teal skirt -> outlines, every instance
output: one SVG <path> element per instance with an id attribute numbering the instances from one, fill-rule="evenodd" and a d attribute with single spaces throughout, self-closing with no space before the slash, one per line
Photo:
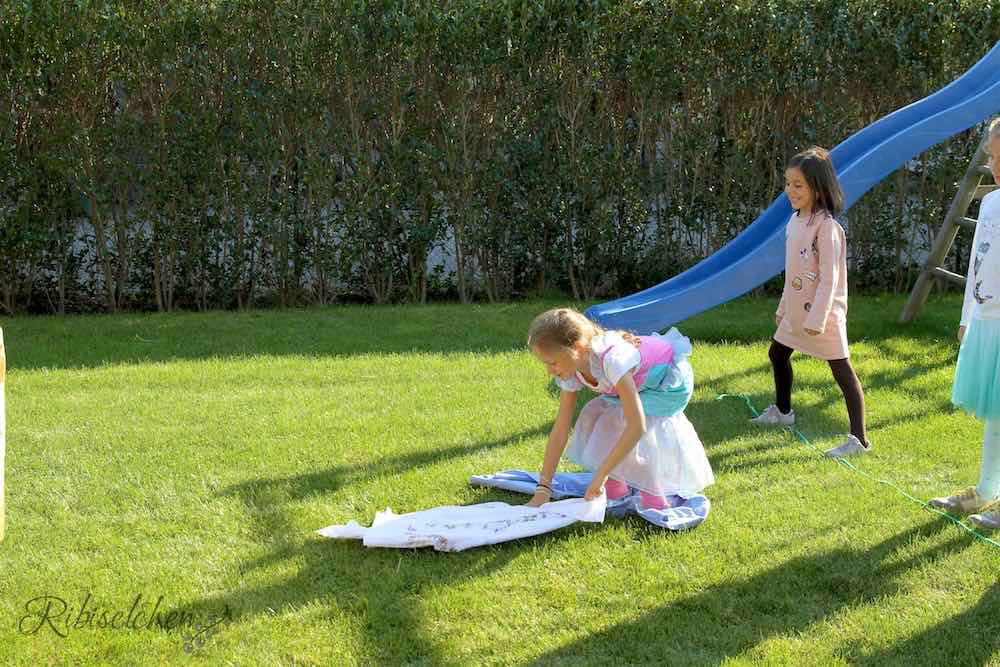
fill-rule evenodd
<path id="1" fill-rule="evenodd" d="M 960 349 L 955 374 L 952 395 L 953 404 L 983 420 L 1000 418 L 1000 330 L 1000 319 L 983 320 L 971 319 L 967 328 Z"/>

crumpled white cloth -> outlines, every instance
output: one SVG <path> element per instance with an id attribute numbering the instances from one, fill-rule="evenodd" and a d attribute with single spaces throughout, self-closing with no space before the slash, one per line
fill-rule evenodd
<path id="1" fill-rule="evenodd" d="M 668 506 L 661 509 L 643 508 L 639 494 L 634 492 L 626 497 L 607 501 L 607 513 L 616 517 L 634 514 L 655 525 L 674 531 L 682 531 L 696 527 L 706 520 L 710 512 L 711 504 L 708 498 L 700 494 L 671 495 L 666 498 Z M 538 473 L 516 470 L 509 470 L 501 472 L 472 476 L 469 483 L 474 486 L 492 487 L 530 495 L 534 493 L 538 480 Z M 592 472 L 573 473 L 559 472 L 550 480 L 554 499 L 583 496 L 592 480 Z"/>
<path id="2" fill-rule="evenodd" d="M 433 547 L 436 551 L 457 552 L 479 546 L 504 542 L 550 532 L 579 521 L 601 523 L 604 519 L 607 502 L 605 495 L 587 502 L 581 498 L 550 502 L 536 508 L 499 502 L 492 502 L 466 506 L 445 506 L 417 512 L 397 515 L 388 508 L 376 514 L 371 526 L 366 528 L 354 521 L 341 525 L 331 525 L 316 532 L 322 536 L 335 539 L 361 539 L 365 547 L 404 548 Z"/>

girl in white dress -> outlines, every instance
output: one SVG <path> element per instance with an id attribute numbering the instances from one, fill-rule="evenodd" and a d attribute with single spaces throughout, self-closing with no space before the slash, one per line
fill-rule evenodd
<path id="1" fill-rule="evenodd" d="M 952 403 L 985 421 L 979 482 L 975 485 L 959 490 L 951 495 L 932 499 L 930 505 L 958 514 L 970 514 L 969 521 L 986 531 L 1000 529 L 1000 191 L 994 191 L 983 197 L 972 246 L 965 295 L 958 336 L 961 343 L 953 385 Z M 990 156 L 989 166 L 996 182 L 1000 184 L 1000 117 L 989 125 L 986 149 Z"/>
<path id="2" fill-rule="evenodd" d="M 693 392 L 693 371 L 687 359 L 691 352 L 690 341 L 673 328 L 665 335 L 640 336 L 620 331 L 605 331 L 574 309 L 562 308 L 539 314 L 529 329 L 528 346 L 561 388 L 559 408 L 546 449 L 537 490 L 529 504 L 537 506 L 550 500 L 552 479 L 566 446 L 579 391 L 586 387 L 600 394 L 580 411 L 568 452 L 570 459 L 595 473 L 584 498 L 591 500 L 605 491 L 610 501 L 627 495 L 632 487 L 640 492 L 643 508 L 666 508 L 668 495 L 690 496 L 714 482 L 714 477 L 700 439 L 683 412 Z"/>

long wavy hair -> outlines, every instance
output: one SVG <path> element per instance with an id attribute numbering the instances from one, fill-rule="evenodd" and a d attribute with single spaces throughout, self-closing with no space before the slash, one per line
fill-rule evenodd
<path id="1" fill-rule="evenodd" d="M 527 342 L 529 347 L 547 349 L 560 348 L 571 349 L 581 340 L 588 344 L 596 336 L 606 331 L 579 312 L 571 308 L 559 308 L 546 311 L 538 315 L 530 325 Z M 613 331 L 636 347 L 640 346 L 640 338 L 631 332 L 617 330 Z"/>
<path id="2" fill-rule="evenodd" d="M 833 217 L 837 217 L 844 209 L 844 195 L 828 150 L 815 146 L 792 156 L 785 169 L 796 168 L 800 170 L 814 195 L 814 209 L 824 209 Z"/>

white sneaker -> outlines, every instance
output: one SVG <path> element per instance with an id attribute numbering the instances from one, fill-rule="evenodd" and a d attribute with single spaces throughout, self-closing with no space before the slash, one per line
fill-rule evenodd
<path id="1" fill-rule="evenodd" d="M 823 455 L 829 458 L 842 458 L 850 456 L 868 453 L 871 449 L 870 442 L 868 447 L 863 446 L 859 439 L 853 435 L 848 435 L 844 443 L 837 447 L 827 450 Z"/>
<path id="2" fill-rule="evenodd" d="M 786 414 L 781 412 L 776 405 L 770 405 L 758 416 L 750 420 L 752 423 L 764 425 L 774 425 L 785 426 L 794 425 L 795 421 L 795 414 L 793 410 Z"/>

